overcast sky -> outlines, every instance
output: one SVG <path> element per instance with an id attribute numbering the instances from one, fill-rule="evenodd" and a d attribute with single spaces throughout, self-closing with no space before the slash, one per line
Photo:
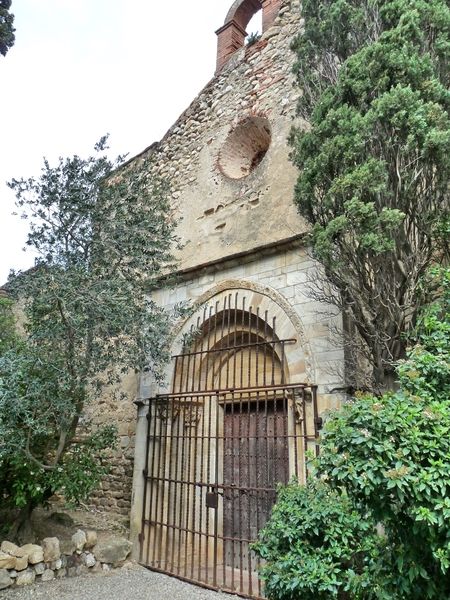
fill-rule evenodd
<path id="1" fill-rule="evenodd" d="M 26 268 L 34 262 L 30 255 L 22 252 L 27 224 L 11 214 L 14 210 L 14 196 L 4 183 L 10 179 L 38 175 L 45 155 L 52 163 L 60 156 L 89 155 L 96 141 L 105 133 L 110 133 L 110 144 L 114 155 L 127 152 L 134 156 L 162 136 L 213 75 L 216 56 L 216 30 L 222 25 L 233 0 L 175 0 L 159 2 L 151 0 L 13 0 L 11 10 L 15 14 L 16 42 L 4 59 L 0 54 L 0 284 L 5 282 L 10 268 Z M 258 26 L 254 23 L 247 28 L 253 32 Z"/>

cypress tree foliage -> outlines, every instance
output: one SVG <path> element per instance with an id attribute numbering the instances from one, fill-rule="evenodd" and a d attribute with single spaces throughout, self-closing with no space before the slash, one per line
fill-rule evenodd
<path id="1" fill-rule="evenodd" d="M 15 39 L 13 23 L 14 21 L 14 15 L 9 12 L 11 5 L 11 0 L 0 0 L 0 54 L 5 56 L 9 49 L 13 46 Z"/>
<path id="2" fill-rule="evenodd" d="M 316 295 L 338 306 L 358 333 L 347 340 L 347 350 L 357 364 L 362 354 L 371 366 L 367 388 L 379 392 L 392 387 L 395 379 L 394 363 L 405 356 L 408 334 L 414 326 L 419 309 L 429 301 L 434 291 L 420 283 L 428 268 L 448 259 L 449 209 L 448 187 L 450 130 L 449 105 L 450 9 L 446 0 L 304 0 L 302 12 L 305 19 L 305 34 L 297 37 L 293 47 L 297 55 L 295 70 L 302 93 L 298 108 L 299 115 L 311 124 L 307 131 L 294 130 L 291 137 L 293 162 L 301 169 L 294 195 L 300 211 L 312 224 L 312 247 L 314 255 L 323 266 L 333 290 L 315 289 Z"/>

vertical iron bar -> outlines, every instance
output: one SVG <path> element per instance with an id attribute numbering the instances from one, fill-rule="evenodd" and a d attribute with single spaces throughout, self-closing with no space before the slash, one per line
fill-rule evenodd
<path id="1" fill-rule="evenodd" d="M 306 395 L 305 388 L 302 388 L 302 401 L 303 423 L 304 449 L 303 458 L 304 467 L 305 479 L 306 480 L 308 476 L 307 456 L 308 446 L 308 432 L 307 423 L 306 400 Z"/>
<path id="2" fill-rule="evenodd" d="M 175 481 L 174 486 L 174 490 L 172 502 L 172 536 L 171 559 L 171 571 L 174 572 L 175 550 L 175 541 L 177 530 L 177 521 L 176 517 L 177 511 L 177 504 L 178 490 L 180 485 L 177 481 L 180 479 L 179 470 L 179 457 L 180 433 L 180 426 L 182 421 L 181 410 L 179 410 L 175 420 L 177 421 L 175 434 L 176 436 L 176 440 L 175 451 L 170 458 L 171 462 L 173 459 L 175 463 L 175 468 L 174 477 Z M 172 431 L 174 429 L 172 425 Z"/>
<path id="3" fill-rule="evenodd" d="M 267 343 L 265 343 L 264 346 L 264 356 L 263 377 L 264 378 L 263 385 L 266 386 L 267 384 Z M 267 342 L 267 336 L 268 316 L 268 312 L 266 309 L 265 313 L 264 324 L 264 341 Z"/>
<path id="4" fill-rule="evenodd" d="M 283 453 L 284 457 L 283 461 L 284 469 L 284 479 L 283 484 L 288 483 L 289 479 L 289 431 L 288 427 L 289 413 L 288 390 L 283 390 L 283 435 Z"/>
<path id="5" fill-rule="evenodd" d="M 227 296 L 225 296 L 223 302 L 223 308 L 221 312 L 220 335 L 219 339 L 219 343 L 221 348 L 223 347 L 225 323 L 227 308 Z M 218 361 L 219 367 L 219 375 L 217 384 L 214 389 L 222 389 L 222 373 L 223 367 L 220 352 Z"/>
<path id="6" fill-rule="evenodd" d="M 296 404 L 296 394 L 298 394 L 298 389 L 296 388 L 291 390 L 292 398 L 292 405 L 291 409 L 292 413 L 293 440 L 294 446 L 294 475 L 298 478 L 299 472 L 298 474 L 299 469 L 298 450 L 298 429 L 300 425 L 297 423 Z"/>
<path id="7" fill-rule="evenodd" d="M 187 488 L 186 493 L 185 530 L 184 571 L 184 576 L 187 577 L 188 542 L 188 541 L 191 536 L 189 529 L 190 504 L 191 486 L 191 472 L 192 464 L 191 466 L 192 448 L 192 433 L 193 427 L 192 422 L 192 416 L 193 398 L 191 398 L 189 405 L 188 428 L 188 433 L 184 433 L 187 440 L 188 449 L 187 450 L 187 462 L 185 479 Z M 188 409 L 185 406 L 185 411 Z M 185 429 L 186 431 L 186 424 Z"/>
<path id="8" fill-rule="evenodd" d="M 228 299 L 227 321 L 228 321 L 227 329 L 226 346 L 228 347 L 230 346 L 231 336 L 230 331 L 231 333 L 231 312 L 232 314 L 231 303 L 232 296 L 233 295 L 229 294 Z M 227 351 L 226 364 L 226 382 L 225 384 L 226 388 L 230 388 L 230 351 Z"/>
<path id="9" fill-rule="evenodd" d="M 202 403 L 196 405 L 194 444 L 193 459 L 194 461 L 192 487 L 193 492 L 192 513 L 192 536 L 191 559 L 191 580 L 194 578 L 195 548 L 196 550 L 197 532 L 196 525 L 198 521 L 197 516 L 197 490 L 196 486 L 198 463 L 198 453 L 197 455 L 198 448 L 199 424 L 201 417 L 201 406 L 203 406 L 204 400 L 203 396 L 201 401 L 199 396 L 197 400 Z"/>
<path id="10" fill-rule="evenodd" d="M 179 385 L 177 386 L 174 385 L 173 390 L 172 388 L 173 393 L 177 393 L 177 392 L 181 393 L 184 391 L 183 382 L 184 371 L 185 361 L 186 356 L 184 353 L 181 359 L 181 365 L 180 372 Z M 184 352 L 184 347 L 183 350 Z"/>
<path id="11" fill-rule="evenodd" d="M 197 352 L 195 352 L 197 346 L 194 342 L 191 347 L 191 351 L 193 354 L 192 378 L 192 381 L 190 387 L 190 391 L 194 392 L 196 389 L 196 368 Z M 198 316 L 197 322 L 197 326 L 196 337 L 198 334 L 200 319 Z M 200 361 L 201 359 L 201 355 L 200 355 Z"/>
<path id="12" fill-rule="evenodd" d="M 150 540 L 152 537 L 152 529 L 153 527 L 153 532 L 156 536 L 156 525 L 152 525 L 153 519 L 153 507 L 155 488 L 155 482 L 151 479 L 148 480 L 148 485 L 150 485 L 149 512 L 148 510 L 148 535 L 146 553 L 146 564 L 150 566 Z M 152 462 L 150 475 L 154 478 L 155 472 L 155 466 L 156 450 L 155 446 L 156 440 L 157 413 L 156 407 L 158 400 L 154 399 L 149 401 L 149 414 L 153 414 L 153 427 L 152 450 Z M 156 485 L 160 485 L 157 482 Z"/>
<path id="13" fill-rule="evenodd" d="M 252 384 L 251 379 L 251 362 L 252 346 L 250 345 L 252 340 L 251 339 L 252 334 L 251 332 L 252 324 L 251 326 L 252 312 L 252 306 L 249 306 L 248 317 L 248 342 L 249 346 L 248 353 L 248 386 L 249 388 Z"/>
<path id="14" fill-rule="evenodd" d="M 237 342 L 237 338 L 238 316 L 238 295 L 237 291 L 235 295 L 234 318 L 234 340 L 233 345 L 236 346 Z M 233 362 L 233 375 L 232 388 L 236 387 L 236 375 L 237 367 L 236 363 L 237 353 L 235 348 L 233 354 L 234 361 Z"/>
<path id="15" fill-rule="evenodd" d="M 256 347 L 255 370 L 255 382 L 256 386 L 260 386 L 259 379 L 259 347 L 260 349 L 259 343 Z M 260 342 L 259 332 L 260 324 L 259 309 L 259 305 L 256 309 L 256 331 L 255 333 L 257 342 Z"/>
<path id="16" fill-rule="evenodd" d="M 208 403 L 208 435 L 207 462 L 207 466 L 206 481 L 210 489 L 211 482 L 211 427 L 212 425 L 211 420 L 211 416 L 212 398 L 215 397 L 210 395 Z M 206 578 L 206 583 L 209 583 L 209 557 L 210 535 L 210 510 L 212 509 L 206 508 L 206 523 L 205 556 Z"/>
<path id="17" fill-rule="evenodd" d="M 251 399 L 249 393 L 248 397 L 247 418 L 247 442 L 246 440 L 248 458 L 245 472 L 247 480 L 245 484 L 248 488 L 254 487 L 251 480 L 251 466 L 252 464 L 250 456 L 251 446 Z M 252 540 L 251 529 L 251 525 L 253 516 L 251 504 L 252 491 L 249 489 L 247 491 L 247 499 L 248 515 L 247 519 L 248 523 L 247 534 L 247 539 Z M 249 580 L 247 593 L 251 596 L 252 594 L 252 564 L 250 547 L 250 543 L 246 541 L 247 549 L 248 579 Z M 251 318 L 251 306 L 249 312 Z M 249 326 L 249 332 L 251 327 Z M 251 351 L 250 349 L 249 356 Z"/>
<path id="18" fill-rule="evenodd" d="M 320 449 L 318 441 L 319 437 L 318 421 L 319 415 L 318 415 L 317 392 L 317 386 L 315 385 L 311 387 L 312 400 L 313 408 L 314 426 L 315 442 L 315 454 L 318 458 Z"/>
<path id="19" fill-rule="evenodd" d="M 180 575 L 182 552 L 182 537 L 183 533 L 182 529 L 183 519 L 185 488 L 185 483 L 186 479 L 185 474 L 185 452 L 186 442 L 185 427 L 186 425 L 184 412 L 180 404 L 179 418 L 181 422 L 181 432 L 182 430 L 181 445 L 180 470 L 180 492 L 178 518 L 178 534 L 177 557 L 177 574 Z M 187 371 L 189 374 L 189 369 Z"/>
<path id="20" fill-rule="evenodd" d="M 244 365 L 244 351 L 245 350 L 241 349 L 240 354 L 241 359 L 240 378 L 240 388 L 244 387 L 243 375 Z M 245 324 L 246 302 L 246 297 L 244 296 L 242 300 L 242 324 L 244 330 Z M 245 339 L 243 337 L 242 339 L 242 343 L 244 343 Z"/>
<path id="21" fill-rule="evenodd" d="M 217 495 L 219 490 L 218 486 L 219 482 L 218 480 L 219 458 L 219 398 L 217 394 L 215 397 L 215 438 L 216 442 L 215 447 L 215 486 L 214 488 Z M 214 550 L 213 583 L 214 587 L 217 587 L 217 579 L 218 545 L 218 506 L 215 510 L 214 519 Z"/>
<path id="22" fill-rule="evenodd" d="M 177 386 L 177 381 L 179 377 L 179 375 L 178 368 L 179 370 L 178 364 L 180 359 L 179 355 L 175 356 L 174 373 L 173 377 L 172 392 L 174 392 L 176 390 Z"/>
<path id="23" fill-rule="evenodd" d="M 204 487 L 200 484 L 199 513 L 199 538 L 198 561 L 198 580 L 201 581 L 201 569 L 202 557 L 201 553 L 202 549 L 202 539 L 203 533 L 202 529 L 203 523 L 203 513 L 205 509 L 204 494 Z M 205 406 L 208 401 L 207 397 L 203 396 L 203 409 L 201 433 L 200 465 L 200 483 L 203 483 L 204 479 L 204 459 L 205 453 L 204 449 L 205 433 Z"/>
<path id="24" fill-rule="evenodd" d="M 275 344 L 272 344 L 272 358 L 271 379 L 271 385 L 275 385 L 275 361 L 276 353 Z M 272 326 L 273 332 L 273 341 L 277 340 L 276 339 L 275 331 L 276 325 L 276 317 L 273 317 L 273 328 Z"/>
<path id="25" fill-rule="evenodd" d="M 161 457 L 163 440 L 162 439 L 162 424 L 163 418 L 161 412 L 158 416 L 159 422 L 158 449 L 158 453 L 156 475 L 157 479 L 156 482 L 155 517 L 155 531 L 153 547 L 152 559 L 152 563 L 156 566 L 156 556 L 160 557 L 159 556 L 159 552 L 157 555 L 157 540 L 159 533 L 157 522 L 159 513 L 160 485 L 164 485 L 161 481 Z M 160 411 L 162 402 L 158 400 L 158 404 L 160 404 Z M 158 407 L 156 410 L 158 411 Z"/>
<path id="26" fill-rule="evenodd" d="M 163 541 L 168 529 L 167 524 L 164 526 L 165 502 L 165 497 L 166 487 L 168 484 L 166 471 L 165 467 L 167 454 L 169 431 L 169 423 L 171 420 L 173 409 L 173 402 L 169 400 L 166 404 L 166 417 L 164 421 L 165 425 L 164 432 L 164 444 L 162 458 L 162 462 L 160 466 L 162 468 L 161 481 L 162 485 L 160 518 L 158 519 L 160 523 L 159 528 L 159 546 L 158 550 L 159 560 L 159 568 L 162 568 L 163 556 Z"/>
<path id="27" fill-rule="evenodd" d="M 281 367 L 280 382 L 278 382 L 282 385 L 286 383 L 285 380 L 285 342 L 281 340 L 281 351 L 280 349 L 281 355 Z"/>
<path id="28" fill-rule="evenodd" d="M 243 593 L 243 561 L 242 522 L 242 454 L 240 451 L 242 447 L 242 403 L 243 395 L 240 391 L 239 400 L 239 455 L 238 459 L 239 469 L 238 488 L 239 492 L 238 501 L 238 508 L 239 520 L 238 525 L 240 554 L 239 558 L 240 572 L 240 592 Z"/>
<path id="29" fill-rule="evenodd" d="M 149 442 L 150 438 L 150 400 L 149 402 L 148 411 L 146 416 L 147 422 L 146 454 L 145 463 L 145 468 L 143 473 L 144 481 L 144 490 L 143 505 L 141 525 L 140 544 L 140 551 L 139 555 L 141 564 L 143 561 L 144 538 L 146 529 L 145 524 L 146 511 L 147 499 L 147 495 L 149 483 L 148 475 L 149 459 L 149 448 L 150 446 Z M 148 527 L 148 536 L 150 529 L 150 524 Z"/>
<path id="30" fill-rule="evenodd" d="M 259 460 L 260 446 L 260 442 L 261 438 L 260 433 L 260 395 L 257 391 L 255 423 L 255 441 L 254 445 L 255 455 L 255 487 L 257 491 L 255 492 L 256 504 L 255 510 L 256 514 L 256 527 L 258 534 L 260 527 L 260 517 L 259 513 L 260 507 L 260 496 L 261 492 L 257 489 L 264 486 L 261 485 L 261 477 Z M 259 555 L 257 555 L 256 562 L 257 572 L 259 572 L 260 564 L 260 560 Z M 261 596 L 261 582 L 258 576 L 258 595 Z M 258 361 L 256 364 L 258 369 Z"/>
<path id="31" fill-rule="evenodd" d="M 208 382 L 209 372 L 210 347 L 211 339 L 211 331 L 212 313 L 213 309 L 211 305 L 209 308 L 209 315 L 207 323 L 206 340 L 206 350 L 207 350 L 206 354 L 205 375 L 204 389 L 206 390 L 210 387 Z M 213 367 L 212 371 L 214 372 L 214 358 L 213 361 Z"/>

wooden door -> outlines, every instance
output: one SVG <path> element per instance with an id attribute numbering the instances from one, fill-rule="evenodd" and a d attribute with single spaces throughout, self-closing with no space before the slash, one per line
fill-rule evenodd
<path id="1" fill-rule="evenodd" d="M 249 549 L 249 542 L 256 540 L 258 532 L 265 524 L 269 517 L 276 495 L 276 487 L 278 483 L 287 483 L 289 472 L 287 403 L 286 399 L 269 400 L 266 395 L 262 398 L 250 398 L 227 404 L 224 415 L 224 507 L 223 518 L 224 540 L 224 558 L 226 566 L 246 570 L 251 570 L 252 561 Z"/>

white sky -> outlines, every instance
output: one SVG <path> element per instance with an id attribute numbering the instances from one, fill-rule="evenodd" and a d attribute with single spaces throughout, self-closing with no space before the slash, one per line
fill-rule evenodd
<path id="1" fill-rule="evenodd" d="M 102 0 L 13 0 L 11 10 L 15 16 L 16 42 L 5 58 L 0 55 L 0 284 L 6 281 L 9 270 L 30 267 L 33 261 L 31 254 L 22 252 L 26 235 L 26 222 L 11 214 L 14 210 L 14 195 L 4 184 L 11 179 L 38 175 L 45 155 L 52 163 L 60 156 L 79 154 L 87 157 L 102 134 L 110 133 L 110 145 L 114 155 L 128 152 L 132 157 L 162 136 L 213 75 L 215 69 L 217 29 L 222 25 L 233 0 Z M 257 27 L 253 21 L 247 29 L 255 32 Z"/>

